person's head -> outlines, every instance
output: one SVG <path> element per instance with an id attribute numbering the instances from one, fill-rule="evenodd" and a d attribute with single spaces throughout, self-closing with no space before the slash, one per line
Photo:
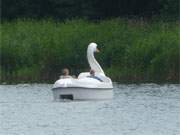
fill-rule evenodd
<path id="1" fill-rule="evenodd" d="M 62 73 L 64 76 L 69 75 L 69 70 L 66 68 L 65 67 L 62 71 Z"/>
<path id="2" fill-rule="evenodd" d="M 90 71 L 90 75 L 94 76 L 95 74 L 95 72 L 92 68 Z"/>

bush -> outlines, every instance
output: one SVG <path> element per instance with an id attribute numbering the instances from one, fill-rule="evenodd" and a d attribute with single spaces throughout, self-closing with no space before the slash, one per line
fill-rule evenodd
<path id="1" fill-rule="evenodd" d="M 60 73 L 62 68 L 66 67 L 71 69 L 72 74 L 76 74 L 89 69 L 89 68 L 86 58 L 86 53 L 87 45 L 91 42 L 96 42 L 102 53 L 96 55 L 96 57 L 103 68 L 108 75 L 117 81 L 125 80 L 130 81 L 179 81 L 179 51 L 180 43 L 178 35 L 179 35 L 179 22 L 170 23 L 159 21 L 149 22 L 141 20 L 130 20 L 117 18 L 117 19 L 106 20 L 95 23 L 80 19 L 76 20 L 67 20 L 63 22 L 56 22 L 51 19 L 44 20 L 20 19 L 10 22 L 3 22 L 0 27 L 2 32 L 1 41 L 1 63 L 2 77 L 1 82 L 6 81 L 20 81 L 24 80 L 29 81 L 53 81 L 57 79 Z"/>

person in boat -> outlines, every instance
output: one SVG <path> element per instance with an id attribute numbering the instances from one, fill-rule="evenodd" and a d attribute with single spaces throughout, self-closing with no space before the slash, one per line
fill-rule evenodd
<path id="1" fill-rule="evenodd" d="M 65 68 L 62 70 L 62 76 L 61 74 L 60 79 L 73 78 L 73 77 L 69 75 L 69 69 Z"/>
<path id="2" fill-rule="evenodd" d="M 101 82 L 102 82 L 104 81 L 100 78 L 96 76 L 95 77 L 95 72 L 92 68 L 90 71 L 90 76 L 87 76 L 87 77 L 99 80 Z"/>

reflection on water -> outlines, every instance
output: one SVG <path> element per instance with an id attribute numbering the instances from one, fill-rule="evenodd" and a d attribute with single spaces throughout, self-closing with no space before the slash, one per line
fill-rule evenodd
<path id="1" fill-rule="evenodd" d="M 114 100 L 98 101 L 86 101 L 64 102 L 53 102 L 53 98 L 51 90 L 52 85 L 46 84 L 21 84 L 17 85 L 0 85 L 0 135 L 122 135 L 180 135 L 180 85 L 163 85 L 149 84 L 133 85 L 135 84 L 127 85 L 122 85 L 114 84 L 115 87 L 114 92 Z"/>

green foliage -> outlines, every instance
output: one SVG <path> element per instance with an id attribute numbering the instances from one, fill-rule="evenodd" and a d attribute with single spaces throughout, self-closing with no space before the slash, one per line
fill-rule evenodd
<path id="1" fill-rule="evenodd" d="M 180 59 L 179 53 L 180 45 L 179 34 L 180 26 L 178 22 L 162 22 L 160 21 L 148 22 L 141 20 L 130 20 L 117 18 L 117 19 L 106 20 L 95 23 L 80 19 L 74 20 L 67 20 L 63 22 L 56 22 L 50 19 L 43 20 L 21 19 L 10 22 L 5 22 L 0 25 L 0 29 L 2 33 L 0 46 L 1 48 L 1 82 L 8 81 L 6 82 L 14 81 L 47 82 L 56 80 L 60 74 L 62 68 L 66 67 L 70 69 L 72 74 L 77 74 L 80 72 L 90 70 L 86 59 L 86 53 L 87 45 L 91 42 L 96 42 L 102 53 L 96 54 L 96 57 L 107 74 L 115 80 L 120 81 L 124 80 L 137 82 L 140 81 L 179 81 L 180 71 L 179 63 Z"/>

